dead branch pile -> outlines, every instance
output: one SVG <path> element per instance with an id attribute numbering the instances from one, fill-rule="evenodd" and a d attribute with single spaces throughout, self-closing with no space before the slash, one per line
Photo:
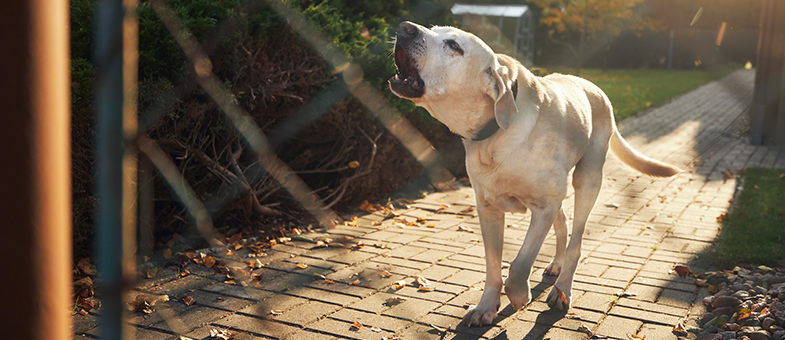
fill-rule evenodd
<path id="1" fill-rule="evenodd" d="M 316 53 L 300 43 L 293 32 L 286 30 L 278 36 L 263 39 L 242 37 L 225 59 L 213 58 L 214 69 L 234 95 L 236 100 L 253 118 L 267 136 L 277 136 L 272 140 L 278 156 L 305 181 L 324 202 L 327 207 L 342 209 L 365 200 L 379 200 L 387 197 L 422 173 L 422 166 L 351 96 L 339 100 L 311 123 L 304 124 L 293 117 L 313 98 L 337 81 Z M 146 133 L 169 154 L 188 183 L 212 211 L 215 226 L 222 230 L 279 230 L 283 228 L 307 225 L 311 218 L 297 202 L 279 184 L 266 174 L 255 156 L 209 96 L 197 89 L 178 99 L 169 113 L 160 118 Z M 92 177 L 92 152 L 90 126 L 75 127 L 74 184 L 80 184 L 74 199 L 85 201 L 75 209 L 75 219 L 82 219 L 81 224 L 91 224 L 94 198 L 89 184 Z M 183 234 L 192 223 L 166 183 L 156 176 L 154 197 L 156 241 L 165 243 L 175 233 Z M 431 125 L 424 130 L 437 131 L 436 145 L 456 145 L 457 138 L 442 128 Z M 89 249 L 88 234 L 76 240 L 76 248 Z M 292 130 L 290 134 L 280 132 Z"/>

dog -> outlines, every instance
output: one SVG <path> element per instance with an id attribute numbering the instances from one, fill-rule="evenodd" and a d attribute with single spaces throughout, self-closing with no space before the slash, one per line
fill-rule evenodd
<path id="1" fill-rule="evenodd" d="M 534 75 L 513 57 L 496 53 L 478 37 L 456 28 L 435 26 L 430 29 L 410 22 L 402 22 L 398 27 L 394 47 L 394 59 L 399 72 L 389 80 L 389 87 L 395 95 L 412 101 L 463 138 L 466 154 L 466 168 L 475 194 L 485 253 L 486 275 L 484 290 L 479 303 L 465 314 L 462 323 L 468 326 L 491 325 L 498 312 L 502 287 L 502 255 L 505 212 L 532 212 L 531 221 L 522 246 L 511 264 L 504 288 L 513 308 L 517 310 L 530 303 L 529 278 L 534 261 L 552 224 L 556 235 L 556 254 L 544 273 L 558 277 L 546 300 L 551 309 L 565 311 L 570 308 L 573 279 L 581 254 L 582 235 L 602 185 L 602 171 L 609 148 L 623 163 L 644 174 L 655 177 L 671 177 L 682 171 L 676 167 L 647 157 L 632 148 L 622 137 L 616 127 L 611 103 L 602 90 L 592 83 L 579 77 L 557 74 L 540 77 Z M 567 218 L 561 205 L 567 193 L 568 176 L 571 171 L 575 196 L 573 230 L 568 244 Z"/>

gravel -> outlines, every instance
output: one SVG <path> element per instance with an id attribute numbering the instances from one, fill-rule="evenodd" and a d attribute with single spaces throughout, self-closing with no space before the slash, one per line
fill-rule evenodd
<path id="1" fill-rule="evenodd" d="M 698 340 L 723 340 L 728 339 L 751 340 L 785 340 L 785 269 L 775 269 L 762 266 L 752 269 L 748 269 L 737 267 L 730 271 L 721 271 L 709 274 L 700 285 L 707 285 L 712 295 L 705 297 L 703 301 L 709 312 L 696 321 L 699 327 L 691 330 Z"/>

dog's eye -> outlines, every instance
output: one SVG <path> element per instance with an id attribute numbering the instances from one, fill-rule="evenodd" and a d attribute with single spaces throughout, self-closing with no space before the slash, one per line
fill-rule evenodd
<path id="1" fill-rule="evenodd" d="M 449 48 L 462 55 L 464 54 L 464 52 L 459 45 L 455 40 L 449 39 L 450 40 L 445 40 L 445 43 Z"/>

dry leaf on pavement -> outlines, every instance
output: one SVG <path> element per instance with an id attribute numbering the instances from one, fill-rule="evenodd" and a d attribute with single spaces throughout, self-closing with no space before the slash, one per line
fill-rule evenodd
<path id="1" fill-rule="evenodd" d="M 191 296 L 186 295 L 181 298 L 186 305 L 186 306 L 190 306 L 196 303 L 195 299 Z"/>
<path id="2" fill-rule="evenodd" d="M 691 270 L 687 267 L 682 265 L 678 265 L 674 267 L 674 271 L 681 277 L 685 277 L 690 274 L 692 274 Z"/>

